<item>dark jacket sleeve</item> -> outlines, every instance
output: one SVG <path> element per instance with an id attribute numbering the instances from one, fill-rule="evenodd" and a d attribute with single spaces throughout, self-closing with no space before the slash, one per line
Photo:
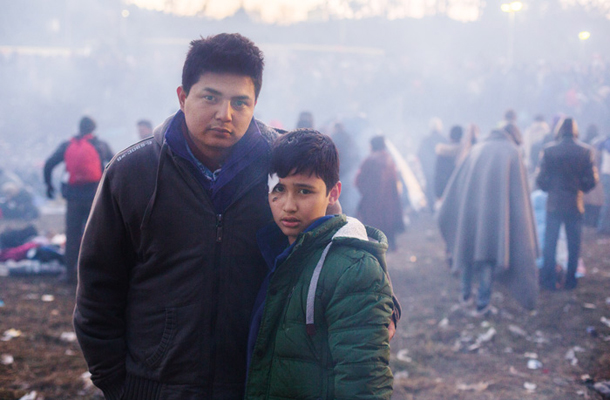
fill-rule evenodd
<path id="1" fill-rule="evenodd" d="M 589 150 L 587 154 L 588 158 L 584 172 L 582 177 L 580 181 L 580 189 L 586 193 L 592 190 L 597 184 L 599 180 L 597 168 L 595 164 L 595 155 L 593 150 Z"/>
<path id="2" fill-rule="evenodd" d="M 64 161 L 64 155 L 69 142 L 63 142 L 56 150 L 46 161 L 44 167 L 44 182 L 47 186 L 52 184 L 52 172 L 55 167 L 59 164 Z"/>
<path id="3" fill-rule="evenodd" d="M 125 376 L 126 347 L 125 342 L 125 310 L 129 275 L 129 271 L 135 260 L 134 253 L 119 206 L 111 188 L 112 181 L 110 170 L 106 170 L 102 178 L 83 237 L 78 268 L 79 281 L 74 316 L 74 326 L 77 337 L 90 371 L 92 382 L 103 391 L 107 399 L 119 399 L 122 393 Z"/>
<path id="4" fill-rule="evenodd" d="M 348 268 L 338 281 L 333 294 L 326 308 L 325 315 L 328 325 L 329 342 L 335 374 L 335 399 L 390 399 L 392 392 L 392 376 L 389 365 L 390 352 L 388 327 L 393 309 L 392 293 L 387 275 L 372 257 L 367 256 Z"/>

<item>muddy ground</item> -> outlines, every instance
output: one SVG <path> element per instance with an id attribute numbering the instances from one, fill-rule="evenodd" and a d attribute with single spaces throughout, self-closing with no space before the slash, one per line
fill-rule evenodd
<path id="1" fill-rule="evenodd" d="M 602 399 L 591 387 L 594 382 L 610 380 L 610 326 L 602 321 L 610 318 L 610 238 L 597 236 L 590 228 L 585 228 L 582 256 L 588 273 L 575 291 L 540 294 L 538 311 L 531 313 L 524 311 L 498 284 L 495 288 L 492 303 L 496 309 L 494 314 L 482 319 L 474 317 L 458 306 L 459 280 L 449 274 L 444 258 L 443 243 L 430 216 L 414 217 L 408 231 L 399 238 L 400 250 L 387 256 L 395 290 L 403 306 L 403 317 L 392 343 L 392 365 L 395 376 L 395 391 L 393 399 L 469 399 L 535 400 Z M 9 277 L 0 277 L 0 298 L 4 303 L 0 312 L 0 400 L 13 400 L 28 395 L 29 400 L 102 399 L 100 393 L 86 377 L 86 367 L 72 333 L 71 319 L 75 288 L 57 283 L 53 277 Z M 62 230 L 61 218 L 54 217 L 39 221 L 40 228 Z"/>

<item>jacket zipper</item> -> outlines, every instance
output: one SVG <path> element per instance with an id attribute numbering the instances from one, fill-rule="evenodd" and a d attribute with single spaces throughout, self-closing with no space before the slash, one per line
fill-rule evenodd
<path id="1" fill-rule="evenodd" d="M 216 275 L 214 289 L 217 291 L 213 295 L 215 303 L 212 308 L 211 323 L 211 330 L 213 335 L 211 343 L 210 356 L 211 357 L 210 364 L 210 369 L 208 377 L 208 394 L 212 399 L 214 395 L 215 365 L 218 357 L 215 336 L 216 338 L 216 328 L 218 316 L 218 293 L 220 282 L 221 256 L 221 247 L 223 236 L 223 214 L 216 214 L 216 242 L 214 258 L 214 271 Z"/>

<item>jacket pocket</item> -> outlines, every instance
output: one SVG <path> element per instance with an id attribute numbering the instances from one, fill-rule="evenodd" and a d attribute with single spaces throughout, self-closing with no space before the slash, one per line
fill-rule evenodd
<path id="1" fill-rule="evenodd" d="M 159 343 L 151 356 L 147 357 L 145 360 L 146 364 L 151 368 L 154 368 L 158 366 L 161 360 L 166 353 L 172 341 L 176 331 L 176 312 L 174 308 L 167 308 L 165 311 L 165 320 L 163 332 L 161 339 Z"/>

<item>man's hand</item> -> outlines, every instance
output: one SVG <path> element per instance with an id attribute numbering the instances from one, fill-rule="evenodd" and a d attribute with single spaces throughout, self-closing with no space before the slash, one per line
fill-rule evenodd
<path id="1" fill-rule="evenodd" d="M 388 325 L 389 339 L 391 341 L 396 332 L 396 326 L 394 321 L 393 320 L 390 323 L 389 327 Z"/>
<path id="2" fill-rule="evenodd" d="M 49 184 L 47 187 L 46 194 L 49 199 L 54 199 L 55 191 L 55 190 L 53 186 Z"/>

